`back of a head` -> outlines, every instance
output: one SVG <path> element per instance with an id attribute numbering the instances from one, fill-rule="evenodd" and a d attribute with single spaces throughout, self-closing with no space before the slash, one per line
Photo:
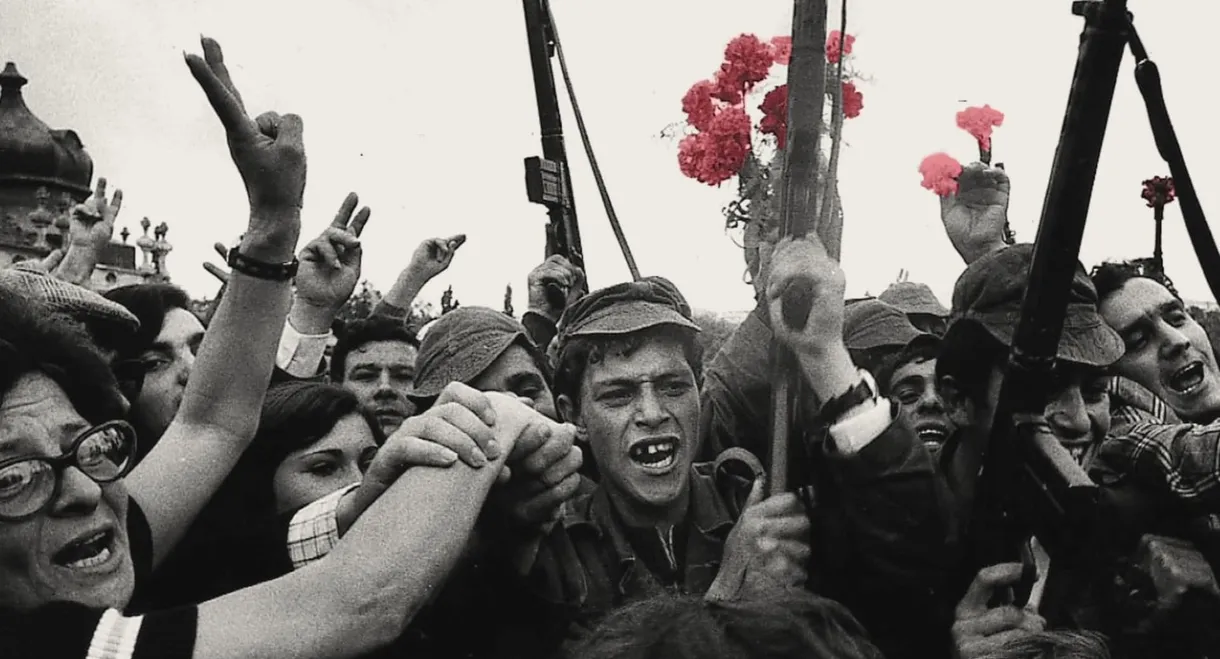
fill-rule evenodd
<path id="1" fill-rule="evenodd" d="M 1111 655 L 1103 636 L 1094 633 L 1070 631 L 1045 631 L 1016 636 L 999 648 L 983 655 L 980 659 L 1110 659 Z"/>
<path id="2" fill-rule="evenodd" d="M 661 595 L 622 608 L 608 615 L 592 633 L 566 654 L 571 659 L 882 659 L 882 654 L 868 639 L 863 628 L 841 604 L 801 591 L 786 591 L 734 602 L 710 603 L 697 596 Z"/>

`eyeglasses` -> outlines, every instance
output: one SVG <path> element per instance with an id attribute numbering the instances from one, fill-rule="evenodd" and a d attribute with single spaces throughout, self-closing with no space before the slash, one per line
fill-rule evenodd
<path id="1" fill-rule="evenodd" d="M 136 445 L 136 434 L 134 429 L 124 421 L 111 421 L 86 430 L 75 439 L 69 451 L 58 457 L 17 458 L 0 463 L 0 521 L 15 522 L 30 518 L 45 509 L 60 493 L 62 486 L 62 474 L 69 467 L 75 467 L 95 482 L 101 484 L 113 482 L 123 477 L 133 465 Z"/>

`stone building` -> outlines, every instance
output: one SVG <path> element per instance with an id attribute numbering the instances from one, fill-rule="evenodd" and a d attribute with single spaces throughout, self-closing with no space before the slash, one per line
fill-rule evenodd
<path id="1" fill-rule="evenodd" d="M 14 63 L 8 62 L 0 75 L 0 268 L 28 259 L 40 259 L 64 244 L 70 224 L 72 208 L 92 195 L 93 164 L 78 135 L 72 130 L 52 129 L 34 115 L 25 104 L 21 91 L 28 81 L 18 71 Z M 120 240 L 111 242 L 104 251 L 93 274 L 92 287 L 100 291 L 127 284 L 169 280 L 164 260 L 173 247 L 165 240 L 168 227 L 163 221 L 149 237 L 151 222 L 145 217 L 141 223 L 143 234 L 131 245 L 127 243 L 131 233 L 125 226 L 119 233 Z M 137 248 L 144 254 L 141 262 L 137 263 Z"/>

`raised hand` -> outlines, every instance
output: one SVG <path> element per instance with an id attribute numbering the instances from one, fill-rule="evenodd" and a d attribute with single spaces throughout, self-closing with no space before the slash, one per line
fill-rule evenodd
<path id="1" fill-rule="evenodd" d="M 298 115 L 267 112 L 251 120 L 225 64 L 219 43 L 207 37 L 202 39 L 203 57 L 191 54 L 185 55 L 186 62 L 225 129 L 231 156 L 245 184 L 252 215 L 242 252 L 253 249 L 252 258 L 285 259 L 280 254 L 287 245 L 289 254 L 294 251 L 300 228 L 300 214 L 306 177 L 306 160 L 303 139 L 303 122 Z M 258 254 L 265 245 L 268 249 L 266 255 Z"/>
<path id="2" fill-rule="evenodd" d="M 111 240 L 117 216 L 121 208 L 123 197 L 122 190 L 116 190 L 109 201 L 106 197 L 107 179 L 99 178 L 93 195 L 84 202 L 75 206 L 71 213 L 68 244 L 71 248 L 80 247 L 100 252 Z"/>
<path id="3" fill-rule="evenodd" d="M 1022 579 L 1023 566 L 1019 563 L 1006 563 L 981 569 L 956 609 L 956 619 L 952 627 L 952 635 L 956 658 L 961 659 L 970 659 L 987 656 L 999 650 L 1010 641 L 1043 630 L 1046 624 L 1045 620 L 1033 612 L 1010 605 L 990 606 L 998 593 L 1018 583 Z"/>
<path id="4" fill-rule="evenodd" d="M 964 167 L 958 178 L 958 193 L 941 198 L 941 219 L 947 234 L 955 249 L 968 264 L 980 257 L 1005 245 L 1010 187 L 1010 180 L 1005 170 L 976 162 Z"/>
<path id="5" fill-rule="evenodd" d="M 585 273 L 562 255 L 552 255 L 530 272 L 528 279 L 528 288 L 529 310 L 542 315 L 557 323 L 566 307 L 585 293 Z"/>
<path id="6" fill-rule="evenodd" d="M 322 234 L 306 245 L 299 256 L 300 264 L 295 280 L 297 302 L 335 314 L 349 298 L 360 280 L 362 261 L 362 248 L 359 238 L 372 213 L 367 206 L 355 212 L 359 200 L 357 194 L 353 192 L 346 197 L 334 219 Z"/>
<path id="7" fill-rule="evenodd" d="M 463 233 L 446 238 L 432 238 L 421 242 L 412 255 L 408 268 L 416 277 L 425 281 L 430 280 L 449 268 L 458 248 L 466 242 L 467 238 Z"/>

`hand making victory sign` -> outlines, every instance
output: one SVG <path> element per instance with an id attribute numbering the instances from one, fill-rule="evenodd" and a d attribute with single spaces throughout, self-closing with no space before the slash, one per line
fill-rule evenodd
<path id="1" fill-rule="evenodd" d="M 306 160 L 303 139 L 303 122 L 298 115 L 267 112 L 252 120 L 247 114 L 241 96 L 232 81 L 219 44 L 211 38 L 202 37 L 203 56 L 185 54 L 186 63 L 225 129 L 231 156 L 245 184 L 251 211 L 250 223 L 240 251 L 248 257 L 272 263 L 291 261 L 300 230 L 300 214 L 306 177 Z"/>

